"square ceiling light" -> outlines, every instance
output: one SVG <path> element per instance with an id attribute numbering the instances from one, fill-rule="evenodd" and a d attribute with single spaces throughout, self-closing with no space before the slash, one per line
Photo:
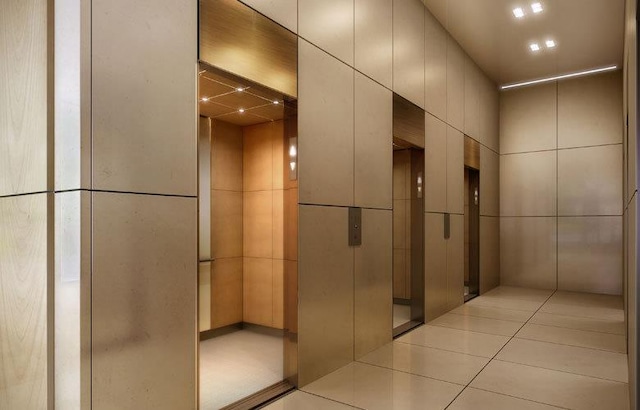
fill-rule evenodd
<path id="1" fill-rule="evenodd" d="M 534 52 L 536 52 L 540 50 L 540 45 L 539 47 L 538 43 L 531 43 L 529 46 L 530 50 Z"/>
<path id="2" fill-rule="evenodd" d="M 543 7 L 542 7 L 541 3 L 537 2 L 536 3 L 532 3 L 531 6 L 532 11 L 537 14 L 543 11 Z"/>
<path id="3" fill-rule="evenodd" d="M 554 40 L 546 40 L 545 43 L 546 47 L 549 48 L 553 48 L 557 45 L 556 44 Z"/>
<path id="4" fill-rule="evenodd" d="M 516 18 L 520 18 L 524 17 L 525 14 L 523 9 L 519 7 L 513 9 L 513 13 Z"/>

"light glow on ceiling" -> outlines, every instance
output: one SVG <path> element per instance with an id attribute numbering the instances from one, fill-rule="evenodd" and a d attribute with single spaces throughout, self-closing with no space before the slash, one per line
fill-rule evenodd
<path id="1" fill-rule="evenodd" d="M 546 40 L 545 43 L 546 47 L 549 48 L 553 48 L 557 45 L 556 44 L 554 40 Z"/>
<path id="2" fill-rule="evenodd" d="M 245 112 L 246 111 L 242 108 L 241 108 L 237 111 L 241 114 Z"/>
<path id="3" fill-rule="evenodd" d="M 235 89 L 237 90 L 235 91 L 239 92 L 243 92 L 245 89 L 241 87 L 239 87 Z"/>
<path id="4" fill-rule="evenodd" d="M 532 3 L 531 6 L 532 11 L 537 14 L 543 11 L 543 7 L 542 7 L 541 3 L 537 2 L 536 3 Z"/>
<path id="5" fill-rule="evenodd" d="M 530 50 L 534 52 L 536 52 L 540 50 L 540 45 L 539 47 L 538 43 L 531 43 L 529 46 Z"/>
<path id="6" fill-rule="evenodd" d="M 519 7 L 518 7 L 514 9 L 513 8 L 513 13 L 516 18 L 520 18 L 524 17 L 525 14 L 523 9 Z"/>
<path id="7" fill-rule="evenodd" d="M 578 77 L 604 72 L 616 70 L 618 67 L 617 65 L 613 65 L 600 68 L 589 70 L 566 74 L 550 77 L 534 80 L 511 84 L 501 86 L 500 89 L 504 90 L 538 84 L 550 82 L 560 80 Z"/>
<path id="8" fill-rule="evenodd" d="M 208 97 L 202 97 L 201 100 L 203 102 L 207 102 L 211 99 Z"/>

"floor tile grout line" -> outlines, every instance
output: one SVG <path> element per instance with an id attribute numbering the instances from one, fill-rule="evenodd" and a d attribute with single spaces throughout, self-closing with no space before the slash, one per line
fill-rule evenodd
<path id="1" fill-rule="evenodd" d="M 514 334 L 483 367 L 472 379 L 445 408 L 445 410 L 449 408 L 455 401 L 473 382 L 485 369 L 500 353 L 513 339 L 518 332 L 528 323 L 531 318 L 529 318 Z M 533 314 L 532 317 L 546 304 L 557 291 L 555 289 Z"/>
<path id="2" fill-rule="evenodd" d="M 543 311 L 542 311 L 538 313 L 540 313 L 552 315 L 557 316 L 563 316 L 573 318 L 591 319 L 594 320 L 606 321 L 607 319 L 598 318 L 590 316 L 576 315 L 559 313 L 555 313 Z M 618 309 L 622 311 L 624 310 L 622 309 Z"/>
<path id="3" fill-rule="evenodd" d="M 511 322 L 518 323 L 525 323 L 526 321 L 521 320 L 505 319 L 501 319 L 483 316 L 470 314 L 466 314 L 454 312 L 448 312 L 448 313 L 457 315 L 462 316 L 472 317 L 479 318 L 495 320 Z"/>
<path id="4" fill-rule="evenodd" d="M 599 380 L 628 385 L 628 381 L 624 382 L 619 380 L 610 379 L 581 373 L 577 373 L 565 370 L 555 369 L 547 367 L 540 366 L 524 363 L 509 360 L 499 359 L 491 359 L 493 360 L 501 362 L 515 364 L 528 367 L 542 369 L 552 371 L 579 376 L 586 377 Z"/>
<path id="5" fill-rule="evenodd" d="M 444 328 L 458 330 L 465 331 L 469 331 L 474 333 L 478 333 L 488 335 L 499 336 L 512 338 L 514 336 L 510 335 L 500 334 L 484 332 L 476 330 L 471 331 L 471 330 L 462 329 L 436 324 L 430 324 L 430 325 L 439 327 Z"/>
<path id="6" fill-rule="evenodd" d="M 522 398 L 523 397 L 514 396 L 509 394 L 501 393 L 477 387 L 472 387 L 468 386 L 468 388 L 473 389 L 479 390 L 485 392 L 491 393 L 508 397 L 516 399 L 522 400 L 547 406 L 559 409 L 566 410 L 571 410 L 570 408 L 554 405 L 534 400 Z"/>
<path id="7" fill-rule="evenodd" d="M 556 342 L 546 341 L 544 340 L 534 339 L 527 337 L 518 336 L 514 336 L 514 338 L 522 340 L 534 341 L 536 342 L 547 343 L 561 346 L 565 346 L 579 348 L 587 349 L 591 350 L 611 353 L 620 354 L 625 354 L 618 351 L 609 350 L 597 348 L 581 346 L 573 344 L 569 344 Z"/>
<path id="8" fill-rule="evenodd" d="M 467 353 L 451 350 L 435 347 L 424 345 L 413 343 L 404 342 L 396 340 L 394 340 L 393 343 L 401 343 L 405 345 L 414 346 L 423 348 L 428 349 L 438 350 L 439 351 L 453 353 L 470 356 L 473 357 L 485 359 L 491 359 L 491 357 L 474 354 Z"/>
<path id="9" fill-rule="evenodd" d="M 444 328 L 453 331 L 464 332 L 473 333 L 479 335 L 488 335 L 497 337 L 508 338 L 512 336 L 506 335 L 500 335 L 492 333 L 489 333 L 472 330 L 454 328 L 437 325 L 431 324 L 431 321 L 430 323 L 426 323 L 420 326 L 420 328 L 427 327 L 435 327 L 440 329 Z M 419 328 L 416 328 L 412 330 L 416 330 Z M 402 336 L 406 336 L 406 333 L 405 335 Z M 400 339 L 395 339 L 398 340 Z"/>
<path id="10" fill-rule="evenodd" d="M 424 375 L 413 373 L 407 371 L 391 368 L 384 366 L 361 361 L 357 360 L 355 363 L 366 365 L 382 369 L 405 374 L 437 381 L 446 383 L 462 387 L 466 384 L 459 383 Z M 483 358 L 486 359 L 488 358 Z"/>
<path id="11" fill-rule="evenodd" d="M 541 326 L 545 326 L 550 327 L 562 329 L 579 331 L 586 332 L 590 332 L 594 333 L 611 335 L 624 337 L 625 335 L 623 334 L 610 332 L 591 330 L 579 329 L 565 326 L 555 325 L 543 323 L 534 322 L 530 322 L 529 324 Z"/>
<path id="12" fill-rule="evenodd" d="M 337 400 L 330 398 L 314 393 L 308 391 L 303 388 L 302 389 L 298 389 L 298 391 L 317 397 L 323 399 L 336 403 L 337 403 L 348 406 L 353 408 L 362 410 L 366 410 L 367 409 L 363 408 L 350 404 Z"/>

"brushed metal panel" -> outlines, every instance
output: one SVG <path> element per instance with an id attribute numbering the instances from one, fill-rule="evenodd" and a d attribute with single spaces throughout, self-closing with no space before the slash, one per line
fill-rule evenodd
<path id="1" fill-rule="evenodd" d="M 353 361 L 354 345 L 354 281 L 353 270 L 354 258 L 353 249 L 348 247 L 347 238 L 347 208 L 331 207 L 300 205 L 299 210 L 299 237 L 298 308 L 299 313 L 298 330 L 298 354 L 299 388 Z"/>
<path id="2" fill-rule="evenodd" d="M 447 32 L 440 24 L 427 8 L 425 8 L 425 108 L 427 112 L 444 121 L 447 117 Z"/>
<path id="3" fill-rule="evenodd" d="M 448 311 L 447 290 L 447 243 L 443 236 L 444 228 L 444 215 L 439 213 L 426 213 L 425 218 L 425 319 L 427 322 L 436 318 Z"/>
<path id="4" fill-rule="evenodd" d="M 465 55 L 464 51 L 456 41 L 449 35 L 447 37 L 447 55 L 446 59 L 447 69 L 447 76 L 446 80 L 447 88 L 447 123 L 453 127 L 462 131 L 464 128 L 465 89 L 464 84 L 465 71 L 464 67 L 465 63 Z"/>
<path id="5" fill-rule="evenodd" d="M 48 95 L 48 1 L 42 0 L 4 0 L 0 20 L 0 54 L 2 58 L 0 62 L 0 131 L 0 195 L 47 191 L 48 151 L 48 106 L 53 97 Z"/>
<path id="6" fill-rule="evenodd" d="M 500 154 L 556 149 L 557 145 L 557 84 L 555 82 L 549 84 L 504 91 L 500 93 Z"/>
<path id="7" fill-rule="evenodd" d="M 494 217 L 480 216 L 480 293 L 483 294 L 500 285 L 500 218 Z"/>
<path id="8" fill-rule="evenodd" d="M 197 287 L 197 198 L 188 198 L 108 193 L 93 193 L 93 323 L 92 330 L 93 374 L 92 409 L 138 409 L 142 408 L 169 409 L 196 407 Z"/>
<path id="9" fill-rule="evenodd" d="M 212 329 L 212 277 L 211 262 L 199 262 L 198 281 L 198 328 L 200 332 L 206 331 Z"/>
<path id="10" fill-rule="evenodd" d="M 465 54 L 464 63 L 464 133 L 468 136 L 480 141 L 480 106 L 482 74 L 480 70 L 471 58 Z"/>
<path id="11" fill-rule="evenodd" d="M 300 96 L 298 108 L 299 116 L 298 121 L 299 137 L 298 141 L 299 195 L 301 203 L 337 205 L 349 206 L 353 205 L 353 187 L 354 169 L 353 165 L 354 147 L 354 75 L 352 69 L 304 40 L 300 40 Z"/>
<path id="12" fill-rule="evenodd" d="M 97 0 L 92 2 L 92 118 L 93 188 L 103 190 L 186 195 L 197 196 L 197 93 L 196 82 L 197 44 L 197 4 L 189 0 L 138 1 L 114 0 Z"/>
<path id="13" fill-rule="evenodd" d="M 553 216 L 557 214 L 557 200 L 558 190 L 562 195 L 562 190 L 557 188 L 557 151 L 504 155 L 500 157 L 500 212 L 502 216 Z"/>
<path id="14" fill-rule="evenodd" d="M 201 0 L 200 7 L 199 59 L 206 63 L 292 96 L 297 97 L 297 36 L 291 32 L 250 8 L 235 0 Z"/>
<path id="15" fill-rule="evenodd" d="M 419 0 L 394 0 L 393 5 L 393 91 L 423 109 L 425 105 L 425 95 L 424 91 L 425 77 L 425 27 L 424 4 Z"/>
<path id="16" fill-rule="evenodd" d="M 393 68 L 393 21 L 392 17 L 393 7 L 393 0 L 354 0 L 355 31 L 354 45 L 355 57 L 355 68 L 391 90 L 393 78 L 392 72 Z"/>
<path id="17" fill-rule="evenodd" d="M 601 217 L 559 217 L 558 222 L 558 290 L 618 295 L 622 295 L 623 264 L 622 216 Z"/>
<path id="18" fill-rule="evenodd" d="M 355 311 L 354 322 L 354 358 L 357 359 L 374 350 L 392 341 L 392 215 L 392 211 L 364 209 L 362 217 L 363 235 L 363 244 L 355 249 L 355 292 L 354 307 Z"/>
<path id="19" fill-rule="evenodd" d="M 298 13 L 299 35 L 313 44 L 351 66 L 354 66 L 354 0 L 325 0 L 321 1 L 311 0 L 298 0 Z"/>
<path id="20" fill-rule="evenodd" d="M 392 173 L 393 163 L 392 154 L 393 110 L 392 93 L 388 90 L 359 73 L 355 75 L 355 180 L 354 193 L 356 206 L 365 207 L 391 209 L 392 205 L 392 187 L 393 177 Z"/>
<path id="21" fill-rule="evenodd" d="M 623 101 L 622 90 L 622 70 L 566 81 L 558 82 L 558 148 L 580 147 L 597 145 L 622 143 L 623 137 L 623 122 L 622 105 Z"/>
<path id="22" fill-rule="evenodd" d="M 480 216 L 500 216 L 500 155 L 482 145 L 480 148 L 480 164 L 481 168 L 480 175 Z"/>
<path id="23" fill-rule="evenodd" d="M 277 23 L 281 25 L 295 33 L 297 33 L 298 27 L 298 23 L 297 19 L 298 15 L 298 0 L 239 0 L 241 1 Z"/>
<path id="24" fill-rule="evenodd" d="M 557 279 L 557 271 L 556 267 L 557 257 L 557 217 L 501 217 L 500 222 L 500 285 L 537 288 L 544 289 L 556 289 Z"/>
<path id="25" fill-rule="evenodd" d="M 414 146 L 424 148 L 425 144 L 425 111 L 408 100 L 394 93 L 393 98 L 393 136 L 404 141 Z"/>
<path id="26" fill-rule="evenodd" d="M 627 212 L 626 239 L 627 276 L 627 289 L 628 293 L 626 299 L 627 309 L 626 313 L 627 325 L 627 340 L 630 368 L 630 382 L 637 379 L 638 344 L 637 346 L 638 334 L 637 330 L 638 324 L 638 315 L 637 270 L 637 231 L 637 214 L 638 210 L 637 205 L 637 195 L 631 199 Z M 638 387 L 633 387 L 633 391 Z"/>
<path id="27" fill-rule="evenodd" d="M 199 171 L 198 175 L 199 183 L 198 197 L 199 207 L 199 260 L 204 261 L 211 259 L 211 201 L 212 197 L 211 192 L 212 187 L 211 180 L 212 171 L 211 162 L 212 155 L 211 144 L 211 121 L 209 118 L 199 117 L 198 144 L 198 165 Z"/>
<path id="28" fill-rule="evenodd" d="M 452 214 L 450 217 L 450 237 L 447 241 L 447 308 L 450 310 L 464 303 L 464 215 L 456 215 Z"/>
<path id="29" fill-rule="evenodd" d="M 425 179 L 424 183 L 425 193 L 425 210 L 431 212 L 446 212 L 447 208 L 447 127 L 446 123 L 427 113 L 425 120 L 426 120 L 425 131 L 426 131 L 425 154 Z"/>
<path id="30" fill-rule="evenodd" d="M 614 145 L 595 147 L 562 150 L 558 151 L 558 212 L 560 216 L 579 215 L 622 215 L 622 185 L 623 181 L 622 170 L 622 144 Z"/>
<path id="31" fill-rule="evenodd" d="M 4 198 L 0 198 L 0 261 L 0 298 L 2 302 L 0 306 L 0 361 L 2 368 L 0 375 L 0 409 L 42 409 L 47 407 L 48 390 L 47 385 L 48 368 L 47 359 L 48 326 L 47 291 L 48 273 L 47 194 L 32 195 Z"/>
<path id="32" fill-rule="evenodd" d="M 449 125 L 447 128 L 447 169 L 446 173 L 447 177 L 447 210 L 449 213 L 464 214 L 464 141 L 463 134 Z"/>
<path id="33" fill-rule="evenodd" d="M 480 144 L 476 140 L 466 135 L 464 137 L 464 165 L 468 167 L 480 170 Z"/>

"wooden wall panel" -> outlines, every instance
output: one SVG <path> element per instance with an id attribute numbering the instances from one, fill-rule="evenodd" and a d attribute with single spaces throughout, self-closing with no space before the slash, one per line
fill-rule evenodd
<path id="1" fill-rule="evenodd" d="M 465 135 L 464 142 L 464 165 L 471 168 L 479 170 L 480 168 L 480 144 L 475 140 Z"/>
<path id="2" fill-rule="evenodd" d="M 394 143 L 398 138 L 415 146 L 424 148 L 425 144 L 425 114 L 424 110 L 396 94 L 393 95 L 393 129 Z"/>

